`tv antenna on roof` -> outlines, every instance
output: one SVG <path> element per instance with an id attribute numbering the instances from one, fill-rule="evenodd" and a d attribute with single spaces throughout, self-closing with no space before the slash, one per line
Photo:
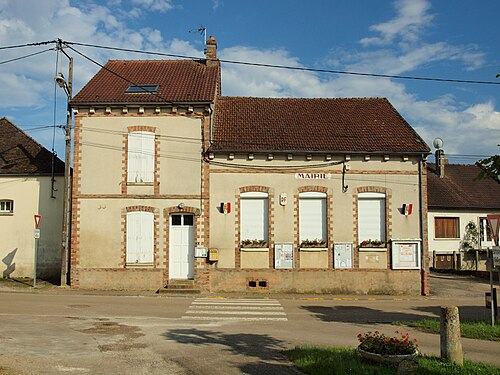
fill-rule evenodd
<path id="1" fill-rule="evenodd" d="M 200 27 L 196 29 L 192 29 L 188 32 L 192 33 L 195 32 L 199 32 L 202 36 L 203 34 L 203 45 L 205 46 L 204 51 L 205 55 L 206 54 L 206 50 L 207 32 L 207 28 L 200 24 Z"/>

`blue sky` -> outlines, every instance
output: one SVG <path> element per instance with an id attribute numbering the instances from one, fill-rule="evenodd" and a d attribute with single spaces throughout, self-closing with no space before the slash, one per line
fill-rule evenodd
<path id="1" fill-rule="evenodd" d="M 495 76 L 500 70 L 500 2 L 485 0 L 392 0 L 271 1 L 207 0 L 114 0 L 104 1 L 82 0 L 0 0 L 0 47 L 59 39 L 68 41 L 202 57 L 204 40 L 199 33 L 189 31 L 203 26 L 218 40 L 218 56 L 223 59 L 302 67 L 383 74 L 500 82 Z M 473 163 L 479 156 L 500 153 L 500 85 L 427 82 L 295 71 L 222 64 L 222 89 L 224 95 L 271 97 L 387 97 L 430 146 L 435 137 L 442 137 L 451 162 Z M 56 52 L 50 51 L 34 57 L 0 65 L 0 116 L 6 116 L 47 147 L 52 148 L 53 129 L 37 127 L 65 123 L 65 95 L 54 87 Z M 100 68 L 68 50 L 75 59 L 74 79 L 75 93 Z M 109 59 L 144 59 L 148 56 L 76 46 L 78 50 L 103 64 Z M 0 62 L 46 49 L 50 46 L 0 50 Z M 62 158 L 64 152 L 63 132 L 57 128 L 54 147 Z"/>

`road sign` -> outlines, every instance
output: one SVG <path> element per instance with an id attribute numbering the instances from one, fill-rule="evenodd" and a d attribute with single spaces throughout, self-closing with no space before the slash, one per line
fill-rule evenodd
<path id="1" fill-rule="evenodd" d="M 39 239 L 40 237 L 40 233 L 41 233 L 40 229 L 35 229 L 34 232 L 34 237 L 35 239 Z"/>
<path id="2" fill-rule="evenodd" d="M 34 215 L 35 224 L 35 228 L 38 229 L 39 227 L 40 222 L 42 217 L 41 215 Z"/>

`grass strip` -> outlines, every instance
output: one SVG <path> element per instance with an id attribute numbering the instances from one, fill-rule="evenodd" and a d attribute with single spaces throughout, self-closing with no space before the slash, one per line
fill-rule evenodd
<path id="1" fill-rule="evenodd" d="M 375 364 L 369 363 L 361 358 L 354 348 L 342 347 L 330 347 L 300 346 L 283 352 L 294 365 L 306 374 L 315 375 L 342 375 L 346 374 L 389 375 L 394 375 L 395 371 L 395 365 Z M 443 375 L 447 374 L 466 375 L 500 375 L 500 369 L 492 366 L 476 362 L 468 361 L 464 361 L 464 366 L 459 366 L 442 362 L 438 357 L 430 356 L 419 356 L 417 359 L 418 365 L 416 374 L 433 375 Z"/>
<path id="2" fill-rule="evenodd" d="M 490 322 L 475 320 L 465 320 L 460 322 L 461 324 L 461 337 L 468 338 L 492 341 L 500 341 L 500 325 L 492 326 Z M 440 333 L 440 319 L 420 319 L 422 320 L 412 321 L 394 322 L 395 325 L 402 325 L 414 328 L 420 331 L 438 334 Z"/>

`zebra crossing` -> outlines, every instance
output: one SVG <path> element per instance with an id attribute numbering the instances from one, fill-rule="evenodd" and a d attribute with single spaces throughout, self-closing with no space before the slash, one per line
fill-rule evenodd
<path id="1" fill-rule="evenodd" d="M 278 300 L 272 299 L 243 299 L 221 298 L 197 298 L 191 304 L 182 319 L 206 321 L 287 321 L 286 313 Z"/>

